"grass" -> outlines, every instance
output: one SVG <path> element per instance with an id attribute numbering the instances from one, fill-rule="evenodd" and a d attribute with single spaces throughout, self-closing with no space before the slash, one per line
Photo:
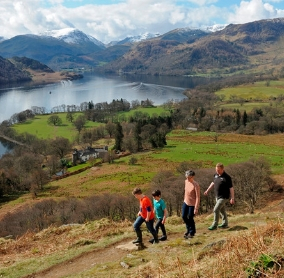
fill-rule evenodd
<path id="1" fill-rule="evenodd" d="M 269 135 L 263 136 L 252 136 L 233 134 L 222 134 L 218 135 L 218 141 L 214 143 L 215 133 L 209 132 L 194 132 L 183 130 L 175 130 L 168 135 L 167 140 L 167 146 L 162 149 L 134 154 L 138 161 L 136 165 L 129 165 L 128 163 L 130 156 L 123 157 L 115 161 L 111 164 L 105 163 L 99 166 L 95 166 L 81 173 L 50 183 L 45 191 L 38 193 L 38 198 L 51 197 L 83 197 L 103 193 L 115 192 L 123 194 L 129 194 L 135 186 L 139 186 L 147 189 L 153 177 L 158 173 L 165 170 L 176 171 L 176 167 L 182 162 L 187 161 L 192 161 L 197 162 L 205 168 L 210 168 L 214 169 L 216 163 L 221 161 L 224 165 L 228 165 L 247 161 L 254 157 L 264 156 L 270 161 L 273 175 L 284 174 L 284 160 L 283 151 L 284 143 L 282 134 Z M 67 170 L 71 172 L 81 166 L 85 167 L 87 164 L 83 164 Z M 20 202 L 20 197 L 16 202 Z"/>
<path id="2" fill-rule="evenodd" d="M 38 138 L 45 139 L 58 137 L 62 137 L 67 138 L 72 141 L 77 137 L 78 132 L 72 123 L 66 120 L 66 113 L 59 113 L 55 115 L 57 115 L 62 119 L 62 125 L 58 126 L 49 125 L 47 121 L 50 115 L 38 115 L 33 119 L 26 121 L 26 122 L 13 125 L 13 128 L 19 133 L 28 133 L 37 136 Z M 122 112 L 118 113 L 118 116 L 124 115 L 127 118 L 133 115 L 138 112 L 145 113 L 149 114 L 151 116 L 155 114 L 160 115 L 164 113 L 170 113 L 162 107 L 158 107 L 146 108 L 139 108 L 126 112 Z M 103 125 L 102 123 L 87 121 L 85 125 L 86 129 Z M 77 112 L 75 114 L 75 118 L 83 113 Z"/>
<path id="3" fill-rule="evenodd" d="M 149 107 L 143 108 L 145 107 L 140 107 L 136 109 L 133 109 L 129 111 L 125 112 L 120 112 L 119 115 L 123 115 L 128 118 L 129 116 L 133 116 L 134 114 L 138 112 L 141 113 L 145 113 L 150 115 L 151 116 L 156 115 L 160 115 L 165 113 L 169 114 L 169 111 L 165 109 L 161 106 L 156 106 L 158 107 Z"/>
<path id="4" fill-rule="evenodd" d="M 272 97 L 278 97 L 279 95 L 283 95 L 284 81 L 284 80 L 272 80 L 270 81 L 269 82 L 269 86 L 267 86 L 267 81 L 257 82 L 256 82 L 252 84 L 247 84 L 234 87 L 224 88 L 219 91 L 216 92 L 216 95 L 220 95 L 218 96 L 224 95 L 226 101 L 230 99 L 231 96 L 236 96 L 250 101 L 254 100 L 263 101 L 268 100 Z"/>
<path id="5" fill-rule="evenodd" d="M 242 277 L 248 277 L 246 273 L 253 273 L 257 270 L 265 273 L 269 278 L 283 277 L 283 257 L 284 251 L 283 246 L 284 226 L 283 219 L 276 216 L 280 213 L 274 210 L 267 212 L 259 211 L 253 215 L 237 215 L 229 214 L 230 228 L 222 230 L 208 231 L 206 227 L 213 221 L 211 215 L 196 216 L 197 235 L 194 239 L 184 240 L 182 236 L 185 227 L 180 217 L 174 216 L 168 218 L 166 225 L 168 233 L 168 240 L 157 245 L 150 245 L 146 243 L 147 248 L 141 251 L 133 250 L 122 252 L 113 247 L 125 243 L 130 243 L 133 237 L 132 223 L 127 221 L 114 223 L 106 219 L 75 225 L 48 228 L 38 233 L 28 233 L 22 237 L 15 240 L 0 242 L 0 248 L 5 250 L 2 256 L 0 276 L 10 278 L 17 278 L 55 266 L 54 273 L 57 273 L 59 269 L 64 271 L 64 277 L 109 277 L 114 276 L 119 278 L 128 277 L 136 278 L 141 277 L 183 277 L 187 278 L 204 277 L 225 277 L 229 278 Z M 143 225 L 143 238 L 146 242 L 150 237 Z M 122 261 L 130 267 L 126 268 L 121 266 Z"/>
<path id="6" fill-rule="evenodd" d="M 283 149 L 284 143 L 282 143 L 283 136 L 281 134 L 262 136 L 251 136 L 236 134 L 223 134 L 217 135 L 218 137 L 217 142 L 214 142 L 214 137 L 215 133 L 204 132 L 178 131 L 174 131 L 167 137 L 167 146 L 159 152 L 154 152 L 151 156 L 152 158 L 175 162 L 191 161 L 200 162 L 204 168 L 213 167 L 216 163 L 221 161 L 226 165 L 242 162 L 246 161 L 253 157 L 257 157 L 264 156 L 270 161 L 273 173 L 283 173 L 283 166 L 284 162 L 283 157 Z"/>
<path id="7" fill-rule="evenodd" d="M 132 225 L 129 221 L 113 223 L 106 219 L 88 222 L 84 224 L 55 227 L 51 227 L 38 233 L 29 233 L 15 240 L 0 240 L 0 277 L 17 278 L 63 263 L 62 268 L 67 270 L 73 266 L 74 271 L 64 277 L 152 277 L 183 277 L 187 278 L 200 277 L 247 277 L 245 273 L 254 271 L 253 267 L 261 268 L 262 264 L 266 264 L 267 257 L 261 255 L 267 254 L 276 260 L 277 256 L 276 251 L 283 257 L 283 239 L 284 233 L 282 196 L 275 192 L 275 195 L 265 198 L 265 204 L 258 206 L 263 208 L 252 215 L 245 214 L 229 213 L 230 227 L 235 229 L 218 230 L 213 232 L 206 230 L 212 221 L 212 214 L 196 216 L 197 230 L 197 237 L 187 241 L 183 239 L 184 224 L 179 216 L 173 216 L 167 219 L 166 227 L 168 232 L 169 240 L 141 251 L 129 251 L 119 255 L 112 245 L 118 245 L 120 241 L 130 242 L 134 235 Z M 1 210 L 9 212 L 17 209 L 26 202 L 37 202 L 46 197 L 51 198 L 74 197 L 78 198 L 102 193 L 117 192 L 121 194 L 129 194 L 136 185 L 147 189 L 153 176 L 161 170 L 173 170 L 181 161 L 201 161 L 204 167 L 214 167 L 215 163 L 220 161 L 227 165 L 233 163 L 244 161 L 254 156 L 262 155 L 268 157 L 271 161 L 274 174 L 283 173 L 283 149 L 284 143 L 282 134 L 259 136 L 250 136 L 234 134 L 219 134 L 208 132 L 193 132 L 185 130 L 175 130 L 168 135 L 166 148 L 158 150 L 135 154 L 138 159 L 137 165 L 128 165 L 129 157 L 124 157 L 117 160 L 112 164 L 105 163 L 100 166 L 95 166 L 79 174 L 60 180 L 52 182 L 38 196 L 37 200 L 33 200 L 27 195 L 18 198 L 17 202 L 2 205 Z M 81 257 L 85 268 L 76 268 L 76 264 Z M 270 205 L 268 200 L 275 201 L 280 198 L 277 205 Z M 146 241 L 150 237 L 145 228 L 143 232 Z M 130 268 L 122 268 L 120 262 L 125 262 Z M 278 277 L 270 275 L 271 269 L 267 269 L 270 278 Z M 88 253 L 94 254 L 92 259 L 88 259 Z M 237 230 L 241 227 L 248 230 Z M 217 142 L 213 141 L 217 134 Z M 97 253 L 98 259 L 94 258 Z"/>
<path id="8" fill-rule="evenodd" d="M 45 139 L 51 138 L 52 139 L 56 137 L 61 137 L 68 138 L 71 142 L 75 138 L 78 133 L 73 124 L 66 120 L 66 113 L 58 113 L 57 115 L 62 119 L 62 125 L 58 126 L 49 125 L 47 121 L 50 115 L 38 115 L 33 119 L 26 121 L 28 122 L 13 125 L 13 128 L 19 133 L 29 133 L 38 137 L 38 138 Z M 87 121 L 85 127 L 88 128 L 94 127 L 100 125 L 98 122 Z M 76 113 L 76 116 L 83 114 L 81 113 Z"/>

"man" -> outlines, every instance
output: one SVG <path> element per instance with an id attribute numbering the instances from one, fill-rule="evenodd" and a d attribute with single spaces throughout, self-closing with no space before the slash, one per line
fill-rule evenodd
<path id="1" fill-rule="evenodd" d="M 154 228 L 154 218 L 155 216 L 153 206 L 151 201 L 148 197 L 143 194 L 142 195 L 142 190 L 139 188 L 135 188 L 132 193 L 140 202 L 140 209 L 138 213 L 138 216 L 133 226 L 135 231 L 137 235 L 137 239 L 133 241 L 134 244 L 138 244 L 136 243 L 142 244 L 142 232 L 140 228 L 144 221 L 146 224 L 147 228 L 151 233 L 153 235 L 153 239 L 154 239 L 152 243 L 159 243 L 159 240 L 156 232 Z"/>
<path id="2" fill-rule="evenodd" d="M 216 227 L 223 228 L 227 228 L 228 226 L 228 220 L 225 208 L 227 200 L 230 199 L 230 203 L 234 205 L 234 189 L 232 183 L 231 177 L 226 173 L 224 169 L 224 165 L 221 163 L 217 163 L 216 166 L 216 174 L 214 175 L 214 179 L 212 183 L 210 184 L 208 188 L 204 193 L 204 195 L 207 195 L 210 190 L 214 187 L 214 190 L 216 198 L 216 203 L 214 209 L 214 219 L 212 224 L 208 229 L 210 230 L 214 230 L 218 228 Z M 222 218 L 222 224 L 218 225 L 220 214 Z"/>

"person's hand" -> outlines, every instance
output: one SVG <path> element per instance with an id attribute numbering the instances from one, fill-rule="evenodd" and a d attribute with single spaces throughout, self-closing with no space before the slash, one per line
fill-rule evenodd
<path id="1" fill-rule="evenodd" d="M 194 209 L 194 215 L 198 214 L 198 209 Z"/>
<path id="2" fill-rule="evenodd" d="M 207 195 L 208 193 L 207 189 L 204 193 L 204 195 Z"/>
<path id="3" fill-rule="evenodd" d="M 147 218 L 146 217 L 145 222 L 148 222 L 149 220 L 149 218 Z"/>
<path id="4" fill-rule="evenodd" d="M 230 204 L 234 205 L 233 204 L 235 203 L 234 198 L 231 198 L 230 200 Z"/>

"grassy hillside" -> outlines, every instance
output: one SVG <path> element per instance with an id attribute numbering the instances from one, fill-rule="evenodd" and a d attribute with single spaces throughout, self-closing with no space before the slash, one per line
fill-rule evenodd
<path id="1" fill-rule="evenodd" d="M 283 95 L 284 81 L 283 79 L 279 80 L 274 80 L 268 81 L 256 82 L 252 84 L 246 84 L 234 87 L 226 88 L 221 89 L 220 91 L 216 92 L 216 95 L 220 96 L 224 95 L 224 100 L 231 100 L 229 99 L 233 97 L 231 96 L 240 97 L 249 101 L 264 101 L 273 100 L 274 97 L 279 97 L 277 96 Z"/>
<path id="2" fill-rule="evenodd" d="M 48 118 L 52 115 L 36 115 L 36 117 L 23 123 L 13 125 L 13 128 L 19 133 L 29 133 L 43 139 L 59 137 L 67 138 L 71 141 L 74 139 L 78 132 L 72 123 L 66 120 L 66 113 L 58 113 L 57 115 L 61 118 L 62 124 L 58 126 L 48 125 Z M 140 108 L 134 109 L 128 112 L 119 112 L 118 117 L 124 115 L 127 119 L 127 117 L 132 116 L 136 113 L 146 113 L 151 116 L 155 114 L 159 115 L 163 113 L 170 113 L 162 107 L 155 107 L 151 108 Z M 89 128 L 98 126 L 103 124 L 97 122 L 87 121 L 84 128 Z M 82 113 L 75 113 L 75 119 L 78 115 L 82 115 Z"/>
<path id="3" fill-rule="evenodd" d="M 251 215 L 244 210 L 237 212 L 229 209 L 229 229 L 213 231 L 206 230 L 212 221 L 211 213 L 201 215 L 196 218 L 197 228 L 197 236 L 193 239 L 187 240 L 183 239 L 184 225 L 180 217 L 174 215 L 168 219 L 166 225 L 170 239 L 157 245 L 151 245 L 147 242 L 150 237 L 145 228 L 143 232 L 147 248 L 141 251 L 116 249 L 120 245 L 130 243 L 134 236 L 131 220 L 114 223 L 106 219 L 91 221 L 81 224 L 64 225 L 60 227 L 52 227 L 37 233 L 29 232 L 16 239 L 0 239 L 0 276 L 12 278 L 25 277 L 123 277 L 231 277 L 248 277 L 247 272 L 254 273 L 256 268 L 266 272 L 269 278 L 283 277 L 279 266 L 283 267 L 283 242 L 284 234 L 283 215 L 284 207 L 282 194 L 267 191 L 260 200 L 255 214 Z M 120 158 L 113 163 L 91 168 L 80 174 L 52 182 L 34 199 L 29 195 L 19 196 L 15 201 L 2 205 L 0 212 L 0 220 L 3 215 L 20 211 L 25 204 L 40 206 L 43 199 L 50 198 L 57 200 L 79 198 L 103 193 L 116 192 L 130 195 L 133 188 L 137 186 L 147 190 L 154 175 L 161 171 L 172 170 L 182 161 L 198 161 L 205 167 L 213 169 L 216 162 L 221 161 L 226 165 L 240 161 L 245 161 L 250 157 L 264 155 L 270 159 L 274 175 L 280 185 L 284 186 L 283 151 L 284 143 L 282 134 L 263 136 L 249 136 L 229 134 L 219 135 L 217 142 L 214 141 L 216 134 L 195 132 L 180 130 L 169 134 L 167 147 L 162 150 L 137 154 L 138 161 L 137 165 L 128 165 L 129 157 Z M 264 254 L 272 263 L 273 267 L 267 268 L 263 258 Z M 122 267 L 121 262 L 125 263 L 128 267 Z"/>
<path id="4" fill-rule="evenodd" d="M 212 214 L 196 216 L 197 233 L 195 238 L 187 240 L 183 239 L 184 225 L 180 217 L 173 216 L 167 219 L 166 226 L 168 234 L 168 240 L 155 245 L 149 244 L 150 235 L 143 224 L 143 235 L 146 249 L 140 251 L 130 242 L 135 238 L 132 226 L 132 222 L 126 221 L 114 223 L 106 219 L 88 222 L 80 225 L 67 225 L 57 228 L 51 227 L 38 233 L 28 233 L 22 237 L 15 240 L 9 239 L 1 239 L 0 244 L 0 276 L 8 278 L 31 277 L 35 278 L 52 277 L 116 277 L 120 278 L 129 277 L 135 278 L 146 277 L 177 277 L 192 278 L 225 277 L 229 278 L 242 277 L 263 277 L 276 278 L 283 277 L 284 252 L 283 245 L 284 232 L 283 211 L 284 205 L 282 200 L 275 194 L 268 197 L 275 200 L 271 203 L 266 201 L 262 210 L 258 210 L 255 214 L 233 214 L 229 211 L 229 229 L 219 229 L 215 231 L 208 231 L 207 227 L 212 223 Z M 263 276 L 257 276 L 257 273 L 264 273 Z"/>
<path id="5" fill-rule="evenodd" d="M 73 140 L 78 132 L 72 123 L 66 120 L 66 113 L 60 113 L 56 114 L 61 118 L 62 122 L 61 126 L 48 125 L 48 118 L 52 115 L 37 115 L 35 118 L 19 124 L 16 124 L 12 127 L 19 133 L 29 133 L 38 137 L 39 138 L 44 139 L 60 137 L 68 138 L 71 142 Z M 85 127 L 88 128 L 92 127 L 100 125 L 97 122 L 87 121 Z M 83 113 L 75 113 L 75 117 L 82 114 Z"/>

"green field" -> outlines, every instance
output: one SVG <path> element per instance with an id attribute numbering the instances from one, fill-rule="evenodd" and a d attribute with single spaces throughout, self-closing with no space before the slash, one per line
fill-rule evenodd
<path id="1" fill-rule="evenodd" d="M 62 125 L 58 126 L 49 125 L 47 121 L 51 115 L 37 115 L 34 119 L 26 121 L 25 123 L 16 124 L 12 127 L 19 133 L 28 133 L 36 136 L 39 138 L 44 139 L 60 137 L 68 138 L 71 142 L 74 139 L 78 132 L 75 128 L 72 123 L 66 120 L 66 113 L 59 113 L 55 115 L 58 115 L 62 120 Z M 87 121 L 85 127 L 89 128 L 101 125 L 100 123 L 89 121 Z M 75 116 L 81 115 L 83 113 L 76 113 Z"/>
<path id="2" fill-rule="evenodd" d="M 162 149 L 156 150 L 147 155 L 147 159 L 152 163 L 155 159 L 157 166 L 153 168 L 154 172 L 163 167 L 163 163 L 170 163 L 176 165 L 183 161 L 194 162 L 198 162 L 204 168 L 214 168 L 216 163 L 221 162 L 227 165 L 238 163 L 245 162 L 252 158 L 265 157 L 270 163 L 273 174 L 284 174 L 284 143 L 282 143 L 282 134 L 261 136 L 253 136 L 230 134 L 222 134 L 218 136 L 218 141 L 214 143 L 214 132 L 195 132 L 180 130 L 176 130 L 167 135 L 167 145 Z M 143 158 L 146 154 L 137 154 L 138 161 Z M 123 158 L 126 161 L 130 158 Z"/>
<path id="3" fill-rule="evenodd" d="M 216 92 L 216 95 L 220 96 L 223 95 L 225 96 L 225 101 L 229 100 L 231 96 L 237 96 L 249 101 L 266 101 L 270 99 L 272 97 L 276 97 L 284 94 L 284 80 L 278 80 L 276 81 L 269 81 L 269 85 L 267 87 L 267 82 L 265 81 L 260 82 L 256 82 L 252 84 L 248 84 L 242 85 L 236 87 L 232 87 L 224 88 L 219 91 Z"/>
<path id="4" fill-rule="evenodd" d="M 66 113 L 60 113 L 56 114 L 61 118 L 62 122 L 63 123 L 59 126 L 48 125 L 48 118 L 52 115 L 38 115 L 33 119 L 27 121 L 23 123 L 13 125 L 13 128 L 19 133 L 28 133 L 37 136 L 38 138 L 45 139 L 58 137 L 62 137 L 67 138 L 71 141 L 75 138 L 78 133 L 73 124 L 66 120 Z M 164 113 L 170 113 L 162 107 L 154 107 L 152 108 L 140 108 L 128 111 L 129 112 L 122 112 L 118 114 L 118 116 L 123 115 L 127 118 L 127 117 L 132 116 L 136 113 L 146 113 L 151 116 L 155 114 L 160 115 Z M 103 124 L 97 122 L 87 121 L 85 127 L 86 128 L 96 127 Z M 83 114 L 78 112 L 79 113 L 75 113 L 75 117 Z"/>

